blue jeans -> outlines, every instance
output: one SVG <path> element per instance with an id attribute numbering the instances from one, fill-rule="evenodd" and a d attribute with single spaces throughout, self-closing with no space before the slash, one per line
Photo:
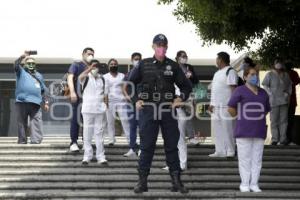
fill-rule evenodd
<path id="1" fill-rule="evenodd" d="M 137 115 L 136 114 L 136 110 L 135 106 L 133 106 L 133 110 L 130 110 L 129 108 L 128 115 L 129 119 L 130 133 L 130 148 L 134 150 L 137 150 L 138 146 L 136 142 L 137 136 L 137 132 L 138 120 L 136 119 Z"/>
<path id="2" fill-rule="evenodd" d="M 80 124 L 82 120 L 81 113 L 81 102 L 79 99 L 76 103 L 72 103 L 72 117 L 70 126 L 70 130 L 71 144 L 75 143 L 77 144 L 78 137 L 79 133 Z"/>

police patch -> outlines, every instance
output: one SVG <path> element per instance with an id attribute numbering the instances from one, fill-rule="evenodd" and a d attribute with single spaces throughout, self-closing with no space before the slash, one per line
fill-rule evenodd
<path id="1" fill-rule="evenodd" d="M 173 74 L 172 68 L 169 64 L 167 67 L 166 65 L 166 70 L 164 71 L 164 75 L 167 76 L 172 76 Z"/>

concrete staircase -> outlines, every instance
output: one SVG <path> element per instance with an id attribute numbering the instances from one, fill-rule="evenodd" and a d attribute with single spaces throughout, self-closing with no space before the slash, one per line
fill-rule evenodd
<path id="1" fill-rule="evenodd" d="M 117 199 L 295 199 L 300 200 L 300 150 L 299 146 L 277 147 L 266 146 L 265 150 L 261 182 L 262 193 L 240 193 L 238 189 L 240 180 L 237 165 L 237 159 L 215 158 L 208 158 L 208 154 L 213 152 L 213 145 L 189 146 L 189 169 L 183 173 L 182 179 L 191 192 L 186 195 L 170 192 L 170 178 L 167 171 L 160 169 L 166 164 L 161 139 L 159 140 L 149 180 L 149 192 L 139 195 L 134 194 L 132 190 L 137 180 L 137 158 L 126 158 L 122 156 L 128 149 L 124 139 L 118 138 L 118 144 L 112 147 L 105 147 L 109 166 L 102 166 L 93 161 L 87 166 L 81 165 L 82 153 L 73 154 L 68 151 L 69 138 L 45 138 L 42 145 L 16 145 L 16 138 L 0 138 L 0 199 L 108 199 L 112 200 Z"/>

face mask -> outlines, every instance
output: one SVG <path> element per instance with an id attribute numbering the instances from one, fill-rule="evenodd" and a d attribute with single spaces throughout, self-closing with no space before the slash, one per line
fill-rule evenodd
<path id="1" fill-rule="evenodd" d="M 116 73 L 118 70 L 118 66 L 113 66 L 109 67 L 110 72 Z"/>
<path id="2" fill-rule="evenodd" d="M 139 66 L 138 65 L 140 61 L 138 60 L 133 60 L 132 65 L 133 63 L 133 67 Z"/>
<path id="3" fill-rule="evenodd" d="M 24 66 L 25 70 L 27 70 L 31 72 L 34 72 L 36 70 L 36 66 L 35 63 L 26 63 Z"/>
<path id="4" fill-rule="evenodd" d="M 257 86 L 258 84 L 258 79 L 257 75 L 252 75 L 249 79 L 248 77 L 247 83 L 248 83 L 253 86 Z"/>
<path id="5" fill-rule="evenodd" d="M 181 58 L 180 56 L 179 61 L 179 63 L 182 64 L 186 64 L 187 63 L 187 59 L 185 58 Z"/>
<path id="6" fill-rule="evenodd" d="M 99 72 L 98 68 L 93 69 L 91 70 L 91 74 L 95 77 L 99 76 L 98 75 L 98 71 Z"/>
<path id="7" fill-rule="evenodd" d="M 92 55 L 88 55 L 90 56 L 87 56 L 85 60 L 86 60 L 87 63 L 89 63 L 93 60 L 94 56 Z"/>
<path id="8" fill-rule="evenodd" d="M 283 66 L 280 64 L 276 64 L 275 67 L 275 69 L 279 70 L 283 69 Z"/>
<path id="9" fill-rule="evenodd" d="M 165 47 L 158 47 L 156 48 L 155 49 L 155 57 L 159 58 L 160 59 L 164 59 L 166 55 L 167 48 Z"/>

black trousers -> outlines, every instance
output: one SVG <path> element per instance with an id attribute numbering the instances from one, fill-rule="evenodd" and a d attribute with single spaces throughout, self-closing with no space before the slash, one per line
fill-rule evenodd
<path id="1" fill-rule="evenodd" d="M 40 105 L 32 103 L 23 103 L 17 102 L 15 105 L 17 118 L 18 132 L 18 143 L 21 144 L 26 144 L 27 142 L 27 138 L 26 131 L 28 128 L 28 117 L 30 120 L 30 132 L 31 130 L 30 137 L 31 143 L 35 143 L 36 144 L 41 143 L 43 137 L 42 130 L 42 112 L 40 108 Z"/>
<path id="2" fill-rule="evenodd" d="M 143 106 L 145 107 L 138 112 L 140 132 L 140 144 L 141 154 L 139 160 L 139 170 L 150 170 L 155 150 L 156 144 L 157 139 L 159 131 L 159 126 L 161 129 L 162 135 L 164 142 L 164 148 L 166 156 L 166 162 L 171 172 L 172 171 L 180 171 L 180 165 L 177 146 L 180 134 L 178 128 L 177 119 L 173 118 L 172 115 L 171 109 L 165 112 L 161 112 L 156 108 L 152 106 Z M 160 112 L 162 117 L 158 118 L 160 114 Z"/>
<path id="3" fill-rule="evenodd" d="M 287 134 L 287 139 L 289 142 L 292 141 L 293 138 L 292 135 L 294 123 L 295 114 L 296 106 L 291 106 L 290 104 L 288 111 L 288 124 L 287 131 L 286 136 Z"/>

